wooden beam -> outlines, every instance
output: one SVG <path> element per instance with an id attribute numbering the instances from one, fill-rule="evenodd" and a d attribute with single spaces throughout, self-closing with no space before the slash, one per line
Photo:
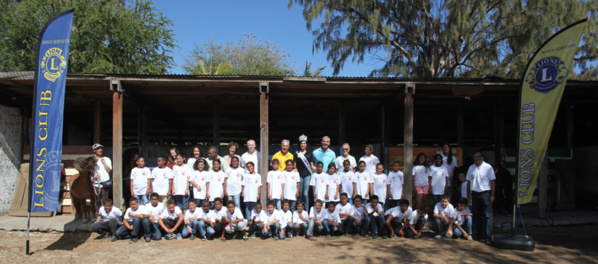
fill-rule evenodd
<path id="1" fill-rule="evenodd" d="M 101 105 L 100 100 L 95 100 L 94 120 L 93 127 L 94 134 L 93 135 L 93 143 L 99 143 L 101 138 Z"/>
<path id="2" fill-rule="evenodd" d="M 213 146 L 215 146 L 219 148 L 220 144 L 220 126 L 221 122 L 220 115 L 220 105 L 219 100 L 218 98 L 214 98 L 213 103 Z"/>
<path id="3" fill-rule="evenodd" d="M 262 185 L 260 197 L 262 205 L 265 206 L 267 199 L 267 191 L 266 187 L 267 177 L 269 167 L 269 104 L 268 83 L 260 83 L 260 97 L 259 101 L 260 105 L 260 152 L 259 171 L 261 175 L 262 181 Z"/>
<path id="4" fill-rule="evenodd" d="M 123 159 L 122 155 L 123 151 L 123 106 L 124 96 L 118 92 L 114 91 L 113 96 L 113 150 L 112 148 L 113 156 L 113 167 L 112 171 L 113 177 L 113 203 L 119 208 L 123 208 L 123 187 L 122 189 L 123 177 L 122 173 L 123 167 Z"/>
<path id="5" fill-rule="evenodd" d="M 413 203 L 412 195 L 413 191 L 413 179 L 412 175 L 413 161 L 413 116 L 414 104 L 412 91 L 407 90 L 405 95 L 404 116 L 404 157 L 403 161 L 404 169 L 404 197 L 410 201 L 412 205 Z"/>

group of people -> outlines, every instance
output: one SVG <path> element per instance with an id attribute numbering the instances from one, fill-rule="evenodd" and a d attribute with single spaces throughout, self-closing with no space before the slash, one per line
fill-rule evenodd
<path id="1" fill-rule="evenodd" d="M 419 237 L 428 217 L 427 208 L 423 208 L 423 198 L 431 193 L 434 201 L 433 218 L 437 228 L 435 238 L 460 236 L 471 241 L 473 227 L 478 238 L 489 244 L 492 231 L 492 203 L 494 195 L 494 173 L 491 166 L 484 162 L 480 151 L 474 154 L 474 163 L 466 173 L 460 173 L 461 193 L 457 206 L 450 204 L 450 185 L 457 162 L 448 145 L 443 145 L 443 153 L 435 156 L 433 165 L 427 165 L 425 153 L 419 154 L 414 161 L 413 174 L 413 189 L 416 193 L 413 208 L 403 194 L 404 176 L 398 161 L 393 162 L 387 176 L 384 166 L 374 154 L 373 145 L 366 145 L 364 156 L 357 160 L 349 154 L 350 144 L 342 144 L 342 155 L 337 157 L 330 147 L 330 137 L 323 137 L 319 148 L 312 152 L 307 149 L 307 137 L 303 135 L 299 137 L 299 147 L 295 154 L 289 152 L 290 140 L 281 141 L 281 150 L 273 155 L 266 181 L 268 208 L 261 209 L 260 199 L 262 179 L 258 170 L 259 154 L 252 139 L 247 142 L 248 151 L 241 156 L 235 155 L 238 145 L 232 141 L 229 145 L 229 155 L 222 157 L 218 155 L 218 148 L 210 147 L 207 158 L 202 158 L 199 147 L 193 147 L 192 156 L 187 159 L 175 149 L 171 149 L 168 158 L 157 157 L 157 167 L 150 171 L 143 157 L 136 158 L 137 167 L 132 169 L 130 179 L 131 201 L 124 215 L 106 199 L 99 212 L 103 220 L 93 225 L 93 230 L 113 240 L 129 237 L 133 243 L 142 235 L 148 243 L 151 239 L 192 238 L 209 239 L 219 237 L 225 242 L 227 235 L 246 239 L 257 234 L 264 238 L 272 237 L 276 239 L 301 235 L 310 238 L 317 234 L 350 236 L 354 234 L 376 237 Z M 473 212 L 468 208 L 473 200 Z M 314 196 L 310 200 L 310 188 Z"/>

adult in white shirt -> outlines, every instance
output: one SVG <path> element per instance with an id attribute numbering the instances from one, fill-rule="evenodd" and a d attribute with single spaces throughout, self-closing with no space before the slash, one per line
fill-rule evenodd
<path id="1" fill-rule="evenodd" d="M 93 151 L 95 154 L 97 161 L 95 168 L 92 175 L 93 179 L 94 187 L 97 193 L 97 189 L 100 189 L 99 194 L 100 195 L 96 195 L 96 203 L 98 209 L 102 203 L 101 202 L 109 198 L 112 191 L 112 182 L 109 174 L 112 169 L 112 164 L 110 158 L 103 156 L 104 146 L 96 142 L 92 147 Z"/>
<path id="2" fill-rule="evenodd" d="M 247 162 L 251 162 L 254 164 L 256 173 L 260 174 L 259 173 L 259 168 L 260 152 L 256 150 L 256 145 L 255 140 L 251 139 L 247 141 L 247 152 L 242 155 L 241 158 L 241 167 L 245 169 L 245 173 L 249 172 L 246 167 Z"/>
<path id="3" fill-rule="evenodd" d="M 480 151 L 473 153 L 474 164 L 469 167 L 466 177 L 470 184 L 470 192 L 468 200 L 472 201 L 473 220 L 475 228 L 475 234 L 488 245 L 490 245 L 493 226 L 493 209 L 492 205 L 494 201 L 495 193 L 495 174 L 492 166 L 484 161 L 484 157 Z"/>
<path id="4" fill-rule="evenodd" d="M 374 175 L 376 171 L 376 165 L 381 162 L 380 161 L 378 157 L 377 157 L 373 154 L 374 150 L 374 148 L 372 144 L 368 144 L 365 148 L 365 155 L 360 158 L 360 161 L 364 161 L 366 164 L 366 170 L 370 175 Z"/>
<path id="5" fill-rule="evenodd" d="M 99 209 L 99 216 L 101 217 L 101 221 L 94 223 L 91 227 L 92 232 L 97 232 L 100 236 L 104 238 L 108 238 L 115 235 L 116 231 L 121 223 L 122 211 L 116 207 L 113 206 L 112 200 L 108 199 L 104 201 L 104 205 Z"/>
<path id="6" fill-rule="evenodd" d="M 190 158 L 189 157 L 186 164 L 191 168 L 193 168 L 196 161 L 200 159 L 202 159 L 202 154 L 200 149 L 199 146 L 195 145 L 197 146 L 193 146 L 192 150 L 192 154 Z"/>
<path id="7" fill-rule="evenodd" d="M 229 153 L 226 157 L 227 164 L 228 164 L 230 168 L 231 162 L 233 157 L 237 157 L 240 161 L 241 157 L 235 153 L 238 150 L 239 146 L 236 142 L 231 141 L 228 145 L 228 153 Z"/>
<path id="8" fill-rule="evenodd" d="M 350 166 L 351 170 L 355 169 L 357 165 L 356 160 L 353 156 L 349 154 L 350 150 L 350 146 L 348 143 L 344 143 L 341 147 L 342 153 L 342 155 L 337 157 L 335 161 L 336 166 L 339 171 L 344 167 L 343 163 L 346 159 L 350 162 Z"/>
<path id="9" fill-rule="evenodd" d="M 221 164 L 220 170 L 225 173 L 226 173 L 229 167 L 227 162 L 226 159 L 218 155 L 219 150 L 217 146 L 213 146 L 209 148 L 207 161 L 211 171 L 214 168 L 213 163 L 214 160 L 219 160 Z"/>

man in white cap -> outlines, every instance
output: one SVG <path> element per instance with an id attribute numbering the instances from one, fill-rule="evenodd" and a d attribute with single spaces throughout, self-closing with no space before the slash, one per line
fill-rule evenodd
<path id="1" fill-rule="evenodd" d="M 99 209 L 101 207 L 103 201 L 105 201 L 110 198 L 110 193 L 112 190 L 112 184 L 109 172 L 110 173 L 112 169 L 112 164 L 110 158 L 103 156 L 103 152 L 104 146 L 99 143 L 95 143 L 92 147 L 93 151 L 96 155 L 97 163 L 92 175 L 92 180 L 93 186 L 96 190 L 100 189 L 99 196 L 100 197 L 96 197 L 96 203 L 100 205 L 96 207 Z"/>

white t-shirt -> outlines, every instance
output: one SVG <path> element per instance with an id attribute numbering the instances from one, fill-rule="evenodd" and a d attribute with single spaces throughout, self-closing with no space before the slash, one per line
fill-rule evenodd
<path id="1" fill-rule="evenodd" d="M 468 194 L 467 187 L 468 181 L 465 181 L 461 183 L 461 196 L 462 198 L 466 198 L 466 199 L 468 198 Z"/>
<path id="2" fill-rule="evenodd" d="M 221 197 L 223 194 L 224 188 L 223 190 L 223 185 L 226 178 L 226 174 L 222 171 L 221 170 L 217 172 L 211 171 L 210 172 L 210 179 L 209 194 L 210 196 L 209 201 L 213 201 L 217 197 Z"/>
<path id="3" fill-rule="evenodd" d="M 388 180 L 387 182 L 390 186 L 390 191 L 392 195 L 392 200 L 400 200 L 403 193 L 404 176 L 403 172 L 399 171 L 398 172 L 390 171 L 388 175 Z"/>
<path id="4" fill-rule="evenodd" d="M 136 167 L 132 169 L 131 173 L 130 178 L 133 182 L 133 191 L 135 195 L 146 195 L 147 190 L 148 186 L 148 177 L 149 179 L 151 173 L 148 167 L 140 168 Z"/>
<path id="5" fill-rule="evenodd" d="M 160 216 L 164 210 L 164 204 L 160 202 L 158 202 L 157 206 L 154 207 L 151 203 L 149 203 L 146 205 L 145 206 L 146 213 L 154 217 L 154 223 L 158 223 L 158 218 L 159 220 Z"/>
<path id="6" fill-rule="evenodd" d="M 454 168 L 458 167 L 457 157 L 454 156 L 453 155 L 451 164 L 447 164 L 447 157 L 442 154 L 441 154 L 443 158 L 443 165 L 447 170 L 449 177 L 448 187 L 449 186 L 451 186 L 450 178 L 453 172 Z"/>
<path id="7" fill-rule="evenodd" d="M 153 192 L 157 193 L 162 196 L 164 196 L 168 195 L 169 187 L 169 181 L 174 178 L 173 177 L 173 172 L 171 168 L 164 166 L 166 167 L 162 168 L 157 167 L 152 170 L 152 174 L 151 178 L 153 178 L 154 179 L 152 183 Z"/>
<path id="8" fill-rule="evenodd" d="M 356 190 L 357 194 L 362 196 L 363 199 L 369 199 L 369 195 L 366 195 L 369 189 L 369 183 L 373 183 L 373 179 L 370 174 L 366 171 L 362 172 L 357 171 L 356 173 L 355 171 L 356 185 Z"/>
<path id="9" fill-rule="evenodd" d="M 269 171 L 267 175 L 267 182 L 269 185 L 269 191 L 272 199 L 282 199 L 282 185 L 284 182 L 284 177 L 282 171 L 278 170 L 272 170 L 274 171 Z"/>
<path id="10" fill-rule="evenodd" d="M 327 186 L 328 178 L 328 174 L 327 174 L 323 172 L 321 173 L 316 173 L 312 175 L 310 183 L 310 186 L 315 186 L 315 190 L 314 197 L 315 200 L 319 199 L 323 201 L 326 201 L 325 197 Z"/>
<path id="11" fill-rule="evenodd" d="M 174 174 L 173 182 L 175 195 L 185 195 L 185 190 L 189 189 L 188 188 L 188 184 L 187 181 L 190 177 L 192 174 L 192 170 L 191 172 L 190 167 L 185 164 L 182 165 L 184 166 L 174 165 L 173 168 L 173 176 Z"/>
<path id="12" fill-rule="evenodd" d="M 420 217 L 420 215 L 417 210 L 412 210 L 412 211 L 411 215 L 409 219 L 409 223 L 412 225 L 415 225 L 418 221 Z M 418 228 L 416 227 L 414 226 L 414 228 Z M 408 208 L 411 209 L 411 207 Z"/>
<path id="13" fill-rule="evenodd" d="M 255 173 L 253 174 L 245 174 L 244 176 L 244 180 L 243 185 L 245 186 L 244 189 L 244 201 L 247 202 L 257 202 L 258 191 L 258 187 L 262 186 L 262 182 L 261 175 Z"/>
<path id="14" fill-rule="evenodd" d="M 182 210 L 177 206 L 175 206 L 174 212 L 171 212 L 169 211 L 167 205 L 164 209 L 164 210 L 160 216 L 163 219 L 167 219 L 174 220 L 178 218 L 179 214 L 182 214 Z"/>
<path id="15" fill-rule="evenodd" d="M 422 165 L 417 165 L 413 167 L 413 174 L 415 177 L 415 181 L 414 181 L 416 186 L 424 186 L 429 185 L 429 177 L 431 177 L 431 173 L 430 169 Z"/>
<path id="16" fill-rule="evenodd" d="M 288 224 L 290 221 L 292 224 L 293 217 L 293 213 L 289 210 L 285 211 L 281 210 L 280 212 L 279 210 L 279 220 L 280 226 L 281 228 L 285 228 Z"/>
<path id="17" fill-rule="evenodd" d="M 368 213 L 368 215 L 379 216 L 379 214 L 378 212 L 382 211 L 383 213 L 383 209 L 381 203 L 378 203 L 375 211 L 371 204 L 372 203 L 367 203 L 366 206 L 365 206 Z"/>
<path id="18" fill-rule="evenodd" d="M 315 207 L 316 206 L 312 206 L 312 208 L 310 210 L 309 216 L 310 218 L 313 217 L 317 219 L 318 220 L 324 220 L 325 212 L 326 211 L 323 207 L 318 213 L 317 211 Z"/>
<path id="19" fill-rule="evenodd" d="M 235 207 L 234 212 L 234 213 L 230 214 L 232 213 L 228 210 L 226 210 L 226 217 L 230 219 L 233 221 L 239 219 L 244 219 L 243 215 L 238 207 Z"/>
<path id="20" fill-rule="evenodd" d="M 434 212 L 435 214 L 439 214 L 440 216 L 444 216 L 448 218 L 453 216 L 454 212 L 454 206 L 453 208 L 452 204 L 448 203 L 446 208 L 443 208 L 440 202 L 436 204 L 434 208 Z"/>
<path id="21" fill-rule="evenodd" d="M 350 164 L 350 168 L 351 170 L 357 166 L 357 164 L 355 159 L 353 156 L 349 155 L 348 158 L 343 157 L 342 154 L 336 158 L 335 163 L 336 166 L 339 171 L 344 170 L 344 164 L 343 164 L 345 160 L 349 160 Z"/>
<path id="22" fill-rule="evenodd" d="M 284 188 L 284 199 L 286 199 L 292 201 L 296 201 L 297 197 L 296 196 L 298 190 L 297 187 L 297 183 L 300 183 L 301 180 L 298 172 L 291 171 L 291 172 L 284 170 L 283 173 L 285 187 Z"/>
<path id="23" fill-rule="evenodd" d="M 240 194 L 242 190 L 242 186 L 243 180 L 244 169 L 239 167 L 238 168 L 234 168 L 230 167 L 228 171 L 226 172 L 227 176 L 227 192 L 229 196 Z"/>
<path id="24" fill-rule="evenodd" d="M 353 214 L 352 215 L 355 219 L 359 220 L 363 219 L 364 215 L 364 208 L 362 207 L 357 208 L 355 205 L 352 205 L 352 210 Z"/>
<path id="25" fill-rule="evenodd" d="M 100 176 L 99 181 L 99 183 L 104 182 L 110 180 L 110 176 L 101 160 L 97 158 L 97 162 L 96 167 L 94 172 L 95 174 Z M 104 158 L 104 161 L 109 168 L 112 169 L 112 164 L 110 158 L 106 157 L 102 157 Z"/>
<path id="26" fill-rule="evenodd" d="M 328 182 L 327 182 L 329 198 L 327 201 L 337 202 L 340 201 L 340 192 L 338 192 L 338 187 L 341 183 L 341 179 L 340 176 L 335 173 L 335 174 L 330 175 L 329 173 L 328 178 Z M 335 195 L 337 195 L 336 199 Z"/>
<path id="27" fill-rule="evenodd" d="M 430 170 L 432 175 L 432 194 L 435 195 L 443 195 L 445 190 L 447 180 L 448 180 L 449 176 L 448 171 L 447 173 L 446 167 L 442 166 L 438 167 L 434 165 L 429 168 L 431 169 Z"/>
<path id="28" fill-rule="evenodd" d="M 457 215 L 462 214 L 472 213 L 471 212 L 471 211 L 467 205 L 463 211 L 458 211 L 457 209 L 453 210 L 453 214 L 449 217 L 453 217 L 457 223 L 461 226 L 463 225 L 465 220 L 465 216 L 460 216 L 457 220 Z"/>
<path id="29" fill-rule="evenodd" d="M 279 211 L 275 209 L 274 209 L 272 213 L 271 213 L 267 210 L 265 210 L 266 219 L 265 224 L 269 223 L 273 221 L 278 222 L 280 218 L 279 217 Z"/>
<path id="30" fill-rule="evenodd" d="M 388 183 L 387 182 L 387 178 L 388 178 L 386 174 L 374 174 L 372 178 L 373 178 L 373 194 L 378 196 L 379 200 L 379 202 L 384 203 L 386 202 L 387 191 L 387 187 Z"/>
<path id="31" fill-rule="evenodd" d="M 190 157 L 190 159 L 189 157 L 186 164 L 192 169 L 190 170 L 195 170 L 194 166 L 193 168 L 194 163 L 198 160 L 194 157 Z"/>
<path id="32" fill-rule="evenodd" d="M 470 187 L 472 191 L 477 192 L 491 191 L 491 181 L 496 179 L 494 171 L 491 165 L 485 162 L 484 162 L 478 167 L 475 163 L 470 166 L 466 175 L 466 179 L 471 183 Z"/>
<path id="33" fill-rule="evenodd" d="M 372 154 L 369 157 L 365 155 L 360 158 L 360 161 L 365 161 L 366 167 L 365 171 L 366 171 L 371 175 L 375 174 L 376 172 L 376 167 L 379 162 L 380 164 L 379 158 Z"/>
<path id="34" fill-rule="evenodd" d="M 253 163 L 255 166 L 254 171 L 257 173 L 259 173 L 258 166 L 259 166 L 258 155 L 257 156 L 258 152 L 256 149 L 253 154 L 249 154 L 249 152 L 245 152 L 241 157 L 241 162 L 240 166 L 243 168 L 246 168 L 246 164 L 249 162 L 253 162 Z M 245 173 L 249 173 L 249 171 L 245 169 Z"/>
<path id="35" fill-rule="evenodd" d="M 255 221 L 261 221 L 262 223 L 266 223 L 268 219 L 264 210 L 260 210 L 259 214 L 255 209 L 252 209 L 251 214 L 251 219 Z M 255 220 L 254 218 L 255 216 Z"/>
<path id="36" fill-rule="evenodd" d="M 352 205 L 348 203 L 344 205 L 343 205 L 340 203 L 338 203 L 335 210 L 339 213 L 339 218 L 341 213 L 344 214 L 354 215 L 353 214 L 353 207 Z M 341 217 L 341 220 L 346 219 L 346 218 Z"/>
<path id="37" fill-rule="evenodd" d="M 147 213 L 143 205 L 139 205 L 137 210 L 135 210 L 131 207 L 129 207 L 126 211 L 123 218 L 129 222 L 131 222 L 137 218 L 138 217 L 131 217 L 130 215 L 131 213 L 136 214 L 147 214 Z"/>
<path id="38" fill-rule="evenodd" d="M 208 221 L 215 222 L 216 218 L 216 212 L 215 214 L 212 210 L 208 210 L 208 212 L 206 212 L 202 209 L 204 208 L 200 209 L 198 207 L 199 215 L 199 219 L 210 220 Z"/>
<path id="39" fill-rule="evenodd" d="M 219 210 L 214 209 L 213 212 L 215 216 L 216 217 L 214 218 L 219 220 L 223 218 L 221 217 L 226 217 L 228 211 L 224 206 Z"/>
<path id="40" fill-rule="evenodd" d="M 114 206 L 112 208 L 110 212 L 108 214 L 105 210 L 105 208 L 106 207 L 102 206 L 99 211 L 100 216 L 102 217 L 102 221 L 107 222 L 111 219 L 115 219 L 120 223 L 121 221 L 122 211 L 118 208 Z"/>
<path id="41" fill-rule="evenodd" d="M 337 211 L 338 210 L 333 210 L 335 211 L 331 212 L 327 209 L 325 210 L 324 219 L 330 221 L 328 222 L 332 222 L 341 223 L 340 217 Z"/>
<path id="42" fill-rule="evenodd" d="M 191 217 L 195 217 L 195 219 L 199 219 L 201 214 L 200 215 L 200 211 L 204 211 L 201 209 L 196 207 L 195 211 L 193 212 L 192 213 L 190 209 L 185 211 L 184 217 L 185 221 L 188 221 Z"/>
<path id="43" fill-rule="evenodd" d="M 293 223 L 300 223 L 298 224 L 306 223 L 309 221 L 309 217 L 307 212 L 304 210 L 300 213 L 298 212 L 300 211 L 295 211 L 293 214 Z M 307 220 L 308 221 L 304 221 L 299 217 L 299 214 L 301 214 L 302 217 Z"/>
<path id="44" fill-rule="evenodd" d="M 389 215 L 393 215 L 393 217 L 399 219 L 399 221 L 403 222 L 407 222 L 411 216 L 412 212 L 412 211 L 411 207 L 407 207 L 409 208 L 404 212 L 401 211 L 401 207 L 399 205 L 388 210 Z"/>
<path id="45" fill-rule="evenodd" d="M 201 190 L 200 190 L 195 186 L 193 186 L 194 198 L 194 199 L 198 199 L 203 200 L 206 198 L 206 194 L 207 184 L 210 180 L 211 176 L 209 171 L 202 171 L 194 170 L 193 175 L 190 179 L 190 181 L 198 184 L 201 188 Z"/>
<path id="46" fill-rule="evenodd" d="M 356 179 L 354 172 L 352 170 L 346 171 L 342 170 L 338 172 L 341 178 L 341 192 L 343 193 L 347 193 L 348 197 L 351 198 L 353 194 L 353 183 L 355 183 Z"/>

